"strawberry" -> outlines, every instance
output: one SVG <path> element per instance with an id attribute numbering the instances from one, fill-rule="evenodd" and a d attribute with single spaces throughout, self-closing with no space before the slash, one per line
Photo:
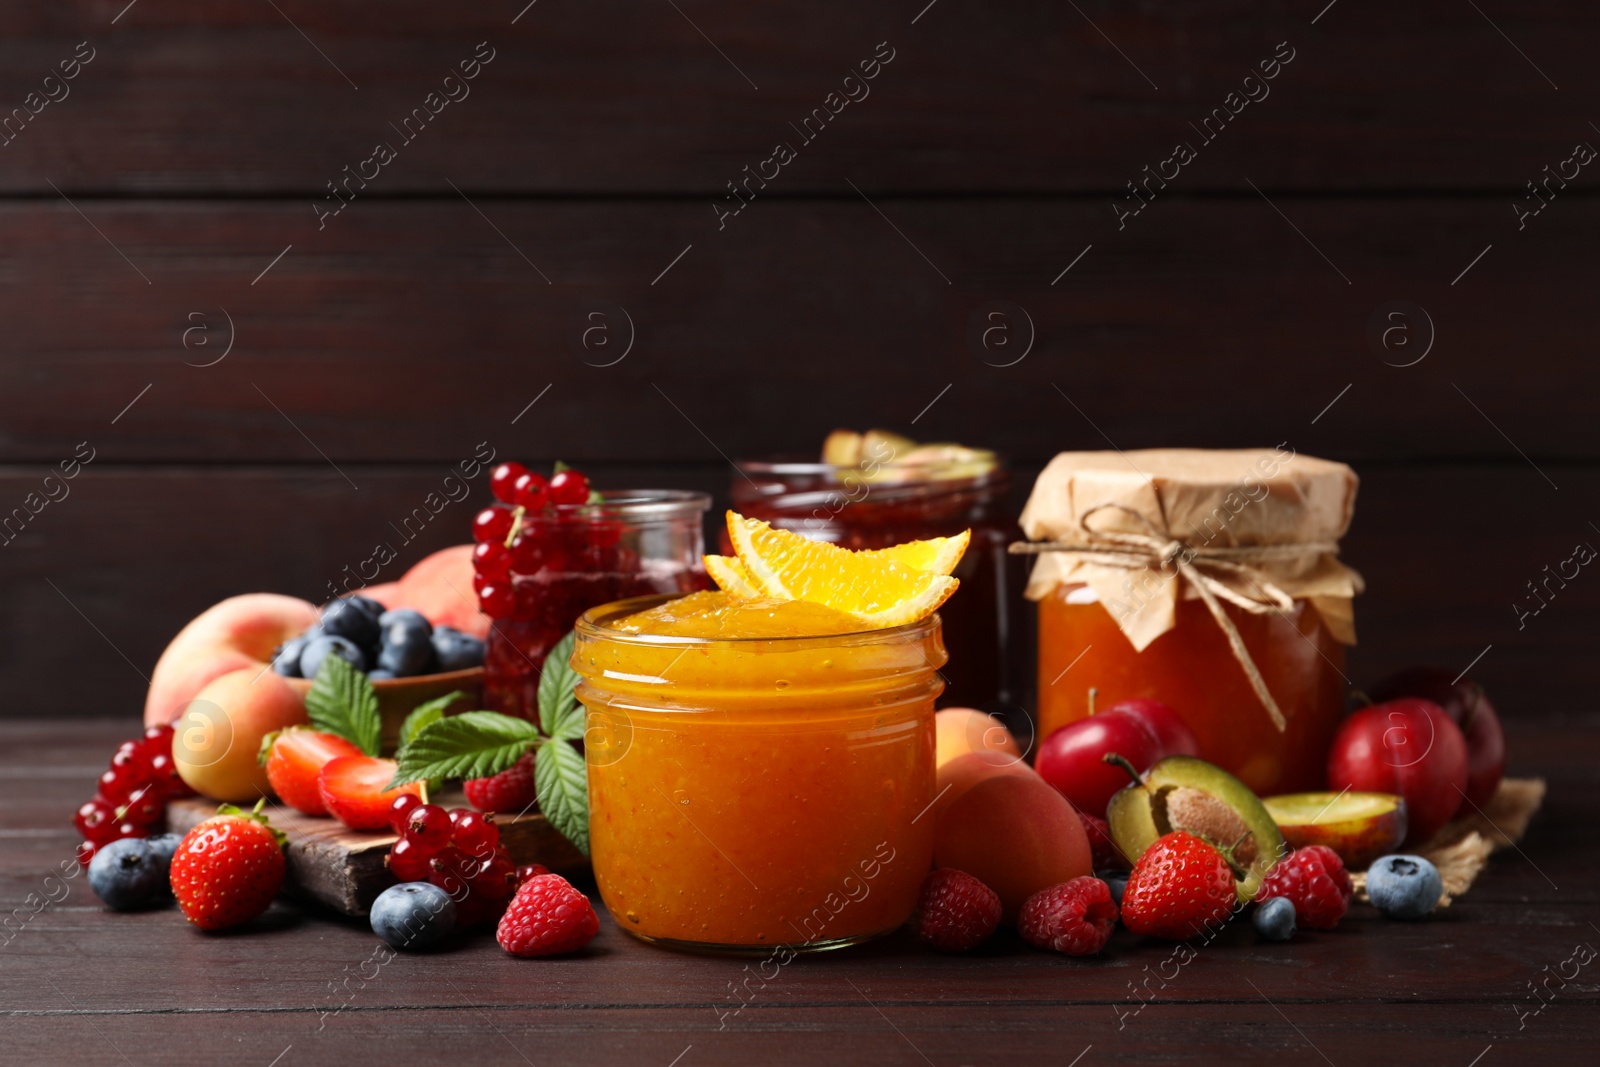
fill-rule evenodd
<path id="1" fill-rule="evenodd" d="M 1160 838 L 1146 850 L 1134 866 L 1123 894 L 1120 916 L 1127 927 L 1136 933 L 1178 940 L 1191 939 L 1226 921 L 1236 908 L 1235 875 L 1221 851 L 1202 839 L 1184 832 L 1172 832 Z"/>
<path id="2" fill-rule="evenodd" d="M 170 880 L 175 897 L 187 920 L 203 930 L 217 930 L 243 923 L 264 912 L 282 887 L 285 871 L 282 833 L 272 828 L 261 811 L 264 799 L 249 813 L 227 803 L 218 808 L 218 814 L 192 828 L 179 843 L 170 864 Z"/>
<path id="3" fill-rule="evenodd" d="M 397 773 L 397 764 L 392 760 L 375 758 L 357 754 L 337 757 L 324 764 L 318 776 L 318 789 L 329 813 L 352 829 L 376 830 L 389 828 L 390 808 L 396 797 L 405 791 L 421 795 L 422 783 L 411 783 L 392 790 L 384 789 Z"/>
<path id="4" fill-rule="evenodd" d="M 344 738 L 303 727 L 290 727 L 268 735 L 263 740 L 259 760 L 265 770 L 272 789 L 285 804 L 307 815 L 325 816 L 329 813 L 318 788 L 318 775 L 323 765 L 337 757 L 361 754 L 360 749 Z"/>

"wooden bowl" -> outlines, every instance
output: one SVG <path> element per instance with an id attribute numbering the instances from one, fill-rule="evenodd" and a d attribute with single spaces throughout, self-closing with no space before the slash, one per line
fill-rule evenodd
<path id="1" fill-rule="evenodd" d="M 419 705 L 457 690 L 465 694 L 465 699 L 456 702 L 450 710 L 454 712 L 482 709 L 484 668 L 477 667 L 462 670 L 371 682 L 377 696 L 382 723 L 381 746 L 384 753 L 391 754 L 398 745 L 399 731 L 406 716 Z M 286 682 L 304 699 L 313 685 L 312 680 L 300 678 L 284 678 Z"/>

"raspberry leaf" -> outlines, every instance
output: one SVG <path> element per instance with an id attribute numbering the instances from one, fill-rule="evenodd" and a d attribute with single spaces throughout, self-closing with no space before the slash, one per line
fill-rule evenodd
<path id="1" fill-rule="evenodd" d="M 542 738 L 535 724 L 522 719 L 490 711 L 469 711 L 455 716 L 443 717 L 425 726 L 397 753 L 398 772 L 386 788 L 394 788 L 411 782 L 444 778 L 474 779 L 492 776 L 508 769 L 530 749 L 541 744 Z"/>
<path id="2" fill-rule="evenodd" d="M 421 704 L 409 712 L 401 727 L 399 737 L 399 745 L 402 749 L 411 742 L 423 728 L 442 718 L 446 709 L 458 700 L 466 698 L 464 692 L 457 690 Z"/>
<path id="3" fill-rule="evenodd" d="M 540 725 L 545 735 L 558 740 L 574 740 L 582 737 L 584 725 L 583 711 L 574 694 L 579 677 L 569 664 L 575 642 L 575 630 L 564 636 L 550 651 L 545 660 L 537 690 Z"/>
<path id="4" fill-rule="evenodd" d="M 586 766 L 585 759 L 570 743 L 558 740 L 540 747 L 535 757 L 535 782 L 540 809 L 553 826 L 585 856 L 589 855 L 589 819 Z"/>
<path id="5" fill-rule="evenodd" d="M 305 702 L 312 726 L 320 731 L 337 735 L 353 743 L 367 756 L 378 757 L 381 729 L 381 721 L 376 693 L 366 675 L 338 655 L 325 656 Z"/>

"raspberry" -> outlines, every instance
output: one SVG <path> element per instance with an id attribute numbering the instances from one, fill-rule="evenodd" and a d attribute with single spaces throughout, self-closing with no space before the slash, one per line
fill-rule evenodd
<path id="1" fill-rule="evenodd" d="M 538 799 L 534 776 L 534 753 L 528 752 L 509 769 L 491 777 L 469 780 L 464 783 L 464 792 L 469 802 L 480 811 L 508 814 L 520 814 L 528 810 Z"/>
<path id="2" fill-rule="evenodd" d="M 588 898 L 559 875 L 547 874 L 534 877 L 520 884 L 497 929 L 497 942 L 510 954 L 525 958 L 549 956 L 573 952 L 585 946 L 599 931 L 598 918 Z"/>
<path id="3" fill-rule="evenodd" d="M 941 868 L 928 875 L 921 888 L 916 920 L 917 935 L 926 943 L 939 951 L 962 952 L 978 947 L 994 933 L 1002 916 L 1002 904 L 997 894 L 974 876 L 953 868 Z"/>
<path id="4" fill-rule="evenodd" d="M 1298 923 L 1307 928 L 1332 929 L 1345 914 L 1353 894 L 1353 886 L 1340 858 L 1332 849 L 1321 845 L 1312 845 L 1295 850 L 1277 864 L 1264 880 L 1256 898 L 1258 902 L 1277 897 L 1286 897 L 1294 905 Z"/>
<path id="5" fill-rule="evenodd" d="M 1080 810 L 1078 814 L 1085 830 L 1092 849 L 1094 871 L 1116 871 L 1129 869 L 1131 865 L 1111 838 L 1108 824 L 1105 819 L 1086 813 Z"/>
<path id="6" fill-rule="evenodd" d="M 1072 955 L 1090 955 L 1100 951 L 1108 941 L 1120 914 L 1106 883 L 1097 878 L 1082 876 L 1039 891 L 1025 902 L 1018 918 L 1018 931 L 1030 944 Z"/>

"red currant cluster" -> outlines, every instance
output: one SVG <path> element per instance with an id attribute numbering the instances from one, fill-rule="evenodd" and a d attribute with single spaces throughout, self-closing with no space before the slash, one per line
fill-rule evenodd
<path id="1" fill-rule="evenodd" d="M 109 769 L 100 776 L 96 795 L 80 807 L 72 821 L 84 839 L 77 852 L 79 862 L 86 866 L 98 848 L 120 838 L 144 838 L 158 829 L 163 820 L 167 799 L 193 795 L 193 790 L 179 777 L 172 755 L 174 729 L 168 725 L 147 728 L 142 738 L 125 740 L 111 759 Z"/>
<path id="2" fill-rule="evenodd" d="M 396 798 L 390 809 L 390 826 L 400 837 L 387 857 L 390 870 L 400 882 L 429 882 L 448 893 L 456 905 L 458 927 L 471 927 L 497 923 L 523 878 L 549 872 L 536 864 L 519 871 L 499 844 L 499 832 L 492 815 L 463 808 L 447 810 L 437 805 L 423 803 L 417 795 L 406 793 Z"/>
<path id="3" fill-rule="evenodd" d="M 515 461 L 497 465 L 490 475 L 490 488 L 499 503 L 480 511 L 474 520 L 474 585 L 482 612 L 495 619 L 528 618 L 536 610 L 535 591 L 518 589 L 518 578 L 567 573 L 617 570 L 614 554 L 622 533 L 620 521 L 579 509 L 590 501 L 590 483 L 582 472 L 568 468 L 559 469 L 548 480 Z"/>

